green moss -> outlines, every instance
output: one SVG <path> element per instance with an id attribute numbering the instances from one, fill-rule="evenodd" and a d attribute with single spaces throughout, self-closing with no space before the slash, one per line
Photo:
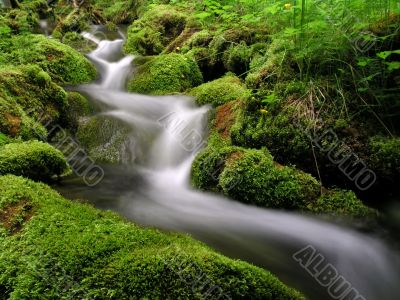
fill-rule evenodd
<path id="1" fill-rule="evenodd" d="M 234 100 L 243 99 L 249 96 L 250 92 L 246 88 L 236 76 L 228 75 L 224 77 L 201 85 L 197 87 L 190 91 L 190 95 L 196 97 L 196 101 L 199 105 L 210 104 L 215 106 L 222 105 Z"/>
<path id="2" fill-rule="evenodd" d="M 217 66 L 212 63 L 212 59 L 210 55 L 210 51 L 208 48 L 204 47 L 197 47 L 188 51 L 185 55 L 191 59 L 192 59 L 197 62 L 198 65 L 203 75 L 204 79 L 204 81 L 210 81 L 220 77 L 224 75 L 225 74 L 225 70 L 223 68 L 221 69 Z"/>
<path id="3" fill-rule="evenodd" d="M 192 172 L 193 183 L 195 187 L 206 190 L 221 191 L 226 195 L 241 202 L 253 204 L 266 207 L 292 209 L 301 209 L 306 208 L 307 203 L 311 202 L 319 197 L 320 185 L 312 176 L 292 168 L 281 166 L 275 163 L 269 152 L 265 150 L 253 150 L 237 147 L 228 146 L 220 148 L 210 147 L 199 155 L 193 165 Z"/>
<path id="4" fill-rule="evenodd" d="M 400 138 L 389 138 L 381 136 L 376 136 L 371 138 L 369 142 L 370 150 L 371 154 L 370 159 L 372 166 L 371 166 L 373 170 L 377 170 L 383 174 L 387 176 L 400 176 Z"/>
<path id="5" fill-rule="evenodd" d="M 63 35 L 69 32 L 80 32 L 88 29 L 93 19 L 90 12 L 84 7 L 80 9 L 78 8 L 66 7 L 59 7 L 60 11 L 55 12 L 61 17 L 58 18 L 58 22 L 53 32 L 57 35 Z"/>
<path id="6" fill-rule="evenodd" d="M 229 49 L 233 45 L 241 43 L 247 44 L 251 44 L 252 38 L 252 34 L 249 28 L 243 27 L 241 28 L 235 28 L 229 29 L 225 31 L 220 34 L 215 35 L 212 41 L 210 42 L 209 47 L 214 61 L 222 61 L 223 56 L 225 51 Z"/>
<path id="7" fill-rule="evenodd" d="M 295 77 L 293 67 L 292 69 L 293 59 L 293 54 L 294 44 L 288 40 L 275 38 L 269 46 L 265 54 L 264 55 L 261 47 L 261 55 L 254 55 L 251 61 L 249 68 L 251 70 L 246 77 L 246 83 L 248 87 L 253 89 L 264 88 L 272 88 L 276 83 L 284 81 L 289 81 Z"/>
<path id="8" fill-rule="evenodd" d="M 312 161 L 308 161 L 312 158 L 311 147 L 311 141 L 301 126 L 295 124 L 292 109 L 282 109 L 276 116 L 268 111 L 265 112 L 254 108 L 260 107 L 257 103 L 249 102 L 248 105 L 241 115 L 237 122 L 233 127 L 231 133 L 232 141 L 234 145 L 253 148 L 258 148 L 267 147 L 274 156 L 277 161 L 288 163 L 297 163 L 302 161 L 312 165 Z"/>
<path id="9" fill-rule="evenodd" d="M 10 105 L 19 104 L 14 109 L 10 109 L 11 114 L 21 118 L 27 114 L 37 120 L 40 119 L 43 123 L 62 121 L 65 117 L 67 106 L 67 99 L 65 91 L 51 80 L 50 76 L 39 67 L 35 65 L 29 65 L 22 67 L 0 67 L 0 97 L 4 98 Z M 26 112 L 23 114 L 22 110 Z"/>
<path id="10" fill-rule="evenodd" d="M 73 134 L 77 131 L 79 124 L 80 118 L 88 115 L 93 111 L 89 102 L 85 97 L 80 94 L 76 92 L 69 92 L 67 98 L 68 102 L 68 106 L 66 110 L 67 111 L 66 116 L 66 124 Z"/>
<path id="11" fill-rule="evenodd" d="M 62 153 L 46 143 L 35 141 L 29 141 L 31 142 L 13 143 L 0 147 L 0 175 L 11 174 L 27 177 L 36 180 L 49 180 L 52 176 L 61 175 L 68 171 L 68 165 Z"/>
<path id="12" fill-rule="evenodd" d="M 93 51 L 93 50 L 97 48 L 97 44 L 91 41 L 86 39 L 80 34 L 76 32 L 67 32 L 66 34 L 62 36 L 61 41 L 65 44 L 73 48 L 81 53 L 86 54 Z"/>
<path id="13" fill-rule="evenodd" d="M 35 138 L 40 139 L 47 136 L 47 131 L 41 124 L 37 122 L 32 118 L 27 115 L 24 111 L 15 101 L 11 99 L 6 100 L 0 96 L 0 131 L 5 134 L 11 137 L 19 137 L 23 139 L 23 140 L 27 140 Z"/>
<path id="14" fill-rule="evenodd" d="M 99 211 L 87 205 L 67 201 L 49 187 L 16 176 L 2 176 L 0 180 L 0 210 L 6 210 L 10 207 L 22 207 L 22 203 L 29 203 L 31 217 L 23 222 L 22 232 L 10 236 L 4 229 L 0 237 L 0 289 L 6 298 L 24 299 L 41 298 L 151 299 L 193 299 L 203 296 L 210 286 L 220 287 L 209 297 L 216 298 L 225 293 L 232 299 L 248 299 L 285 300 L 304 299 L 299 293 L 285 286 L 268 272 L 240 261 L 231 260 L 213 251 L 202 244 L 182 235 L 163 233 L 154 229 L 146 229 L 127 222 L 112 213 Z M 208 284 L 203 288 L 202 283 Z"/>
<path id="15" fill-rule="evenodd" d="M 202 30 L 195 33 L 186 41 L 182 47 L 182 51 L 185 52 L 192 49 L 197 48 L 204 48 L 208 47 L 213 38 L 213 35 L 207 30 Z"/>
<path id="16" fill-rule="evenodd" d="M 376 216 L 376 212 L 363 204 L 352 191 L 348 191 L 339 189 L 334 189 L 327 192 L 319 198 L 316 202 L 309 205 L 310 210 L 317 213 L 328 214 L 343 215 L 347 215 L 355 217 L 359 217 Z"/>
<path id="17" fill-rule="evenodd" d="M 123 161 L 126 155 L 126 145 L 129 141 L 128 138 L 130 131 L 124 124 L 114 119 L 103 117 L 99 117 L 95 116 L 80 123 L 77 133 L 77 137 L 80 143 L 87 151 L 91 158 L 97 161 L 109 163 L 118 163 Z"/>
<path id="18" fill-rule="evenodd" d="M 202 83 L 203 80 L 202 75 L 196 62 L 191 59 L 179 54 L 172 53 L 155 57 L 139 67 L 137 73 L 129 83 L 129 91 L 144 94 L 162 95 L 183 92 Z"/>
<path id="19" fill-rule="evenodd" d="M 100 10 L 101 10 L 102 14 L 107 20 L 112 22 L 116 24 L 127 24 L 131 23 L 138 18 L 138 15 L 142 7 L 148 2 L 145 0 L 129 0 L 127 1 L 123 0 L 119 0 L 111 2 L 107 0 L 94 0 L 94 6 Z"/>
<path id="20" fill-rule="evenodd" d="M 28 10 L 12 9 L 2 16 L 0 14 L 0 25 L 6 26 L 10 29 L 13 34 L 18 34 L 32 32 L 36 31 L 39 27 L 39 21 L 37 11 L 32 10 Z"/>
<path id="21" fill-rule="evenodd" d="M 225 53 L 224 52 L 223 59 L 224 65 L 227 70 L 232 72 L 238 75 L 242 75 L 246 73 L 249 69 L 250 62 L 252 58 L 252 48 L 248 46 L 243 42 L 236 45 L 231 45 Z"/>
<path id="22" fill-rule="evenodd" d="M 0 147 L 5 145 L 5 144 L 9 143 L 10 139 L 7 137 L 8 136 L 0 132 Z"/>
<path id="23" fill-rule="evenodd" d="M 139 19 L 130 26 L 128 32 L 128 38 L 125 47 L 125 51 L 130 54 L 151 55 L 160 54 L 168 44 L 180 35 L 185 28 L 188 16 L 185 13 L 178 11 L 176 7 L 165 5 L 158 5 L 149 10 Z"/>
<path id="24" fill-rule="evenodd" d="M 93 80 L 96 75 L 96 71 L 93 65 L 82 55 L 74 49 L 55 40 L 47 38 L 41 35 L 32 35 L 27 35 L 13 36 L 9 41 L 9 43 L 4 45 L 0 42 L 0 64 L 10 64 L 19 65 L 36 64 L 51 76 L 55 82 L 65 84 L 75 84 L 87 82 Z"/>

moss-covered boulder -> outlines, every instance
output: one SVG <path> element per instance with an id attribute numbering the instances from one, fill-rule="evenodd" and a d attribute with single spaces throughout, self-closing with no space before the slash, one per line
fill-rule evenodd
<path id="1" fill-rule="evenodd" d="M 88 100 L 84 96 L 79 93 L 75 92 L 69 92 L 67 97 L 68 103 L 66 111 L 66 126 L 72 133 L 76 133 L 80 123 L 80 118 L 87 116 L 92 112 L 92 108 Z"/>
<path id="2" fill-rule="evenodd" d="M 278 162 L 286 164 L 289 163 L 304 166 L 308 164 L 312 166 L 311 140 L 300 123 L 296 123 L 293 109 L 289 108 L 280 110 L 276 115 L 259 105 L 252 99 L 250 99 L 232 127 L 231 134 L 232 141 L 234 145 L 258 149 L 264 147 L 268 148 Z"/>
<path id="3" fill-rule="evenodd" d="M 0 126 L 2 131 L 13 137 L 21 137 L 25 140 L 31 138 L 43 139 L 47 137 L 47 133 L 43 125 L 45 125 L 49 131 L 53 125 L 59 125 L 71 128 L 76 127 L 76 121 L 71 118 L 73 113 L 74 99 L 70 97 L 72 104 L 70 105 L 66 93 L 61 87 L 54 83 L 48 73 L 44 72 L 38 65 L 29 65 L 27 66 L 6 66 L 0 67 L 0 113 L 3 117 L 0 121 Z"/>
<path id="4" fill-rule="evenodd" d="M 354 192 L 346 190 L 338 189 L 337 188 L 326 192 L 313 203 L 310 203 L 308 207 L 313 212 L 321 214 L 346 215 L 357 217 L 372 217 L 376 216 L 376 211 L 364 205 L 362 201 L 358 199 Z"/>
<path id="5" fill-rule="evenodd" d="M 93 4 L 94 4 L 95 8 L 101 11 L 102 16 L 108 21 L 117 24 L 128 24 L 132 23 L 136 19 L 137 19 L 142 7 L 147 4 L 147 0 L 119 0 L 111 2 L 107 0 L 95 0 Z"/>
<path id="6" fill-rule="evenodd" d="M 2 28 L 2 33 L 4 33 L 4 30 L 9 29 L 11 33 L 15 34 L 19 34 L 28 33 L 36 31 L 39 27 L 39 18 L 36 10 L 29 9 L 25 10 L 21 9 L 12 9 L 1 15 L 0 16 L 0 28 Z"/>
<path id="7" fill-rule="evenodd" d="M 24 140 L 28 140 L 34 138 L 41 139 L 47 135 L 47 130 L 38 122 L 34 119 L 28 116 L 20 106 L 14 101 L 9 99 L 5 99 L 0 96 L 0 131 L 10 137 L 18 137 Z"/>
<path id="8" fill-rule="evenodd" d="M 246 80 L 247 86 L 252 89 L 265 88 L 270 89 L 277 83 L 295 78 L 293 66 L 293 55 L 294 43 L 288 40 L 275 38 L 269 46 L 261 44 L 262 48 L 258 49 L 256 45 L 254 49 L 254 55 L 250 63 L 249 68 L 250 72 L 247 73 Z M 242 52 L 243 50 L 237 49 Z"/>
<path id="9" fill-rule="evenodd" d="M 68 32 L 62 36 L 61 41 L 63 43 L 73 48 L 81 53 L 86 54 L 91 52 L 97 48 L 97 44 L 90 40 L 86 39 L 80 34 L 76 32 Z"/>
<path id="10" fill-rule="evenodd" d="M 197 104 L 201 105 L 210 104 L 217 106 L 222 105 L 235 100 L 239 100 L 248 97 L 250 93 L 247 89 L 244 84 L 241 83 L 240 79 L 233 75 L 228 74 L 228 75 L 214 81 L 205 83 L 191 90 L 189 94 L 195 97 Z"/>
<path id="11" fill-rule="evenodd" d="M 11 174 L 27 177 L 36 180 L 48 181 L 54 176 L 62 175 L 69 171 L 67 163 L 62 153 L 46 143 L 35 141 L 28 141 L 30 142 L 11 143 L 0 147 L 0 175 Z"/>
<path id="12" fill-rule="evenodd" d="M 0 182 L 0 289 L 5 298 L 31 299 L 36 298 L 52 298 L 141 299 L 189 299 L 202 298 L 207 296 L 211 299 L 242 299 L 287 300 L 305 299 L 299 293 L 287 287 L 269 273 L 246 263 L 229 259 L 184 235 L 163 233 L 154 229 L 146 229 L 127 222 L 113 213 L 99 211 L 89 206 L 65 200 L 57 193 L 46 186 L 16 176 L 2 176 Z"/>
<path id="13" fill-rule="evenodd" d="M 196 159 L 193 165 L 192 172 L 193 183 L 195 187 L 206 190 L 222 191 L 226 195 L 242 202 L 268 207 L 278 208 L 295 209 L 305 208 L 308 202 L 318 198 L 320 191 L 320 185 L 317 180 L 307 174 L 289 167 L 282 166 L 275 163 L 273 158 L 267 150 L 251 150 L 243 148 L 227 146 L 219 148 L 214 147 L 210 147 L 201 153 Z"/>
<path id="14" fill-rule="evenodd" d="M 133 92 L 143 94 L 162 95 L 176 93 L 180 93 L 199 85 L 203 82 L 202 75 L 196 62 L 193 60 L 183 55 L 172 53 L 155 57 L 138 67 L 137 73 L 133 77 L 128 86 L 130 92 Z"/>
<path id="15" fill-rule="evenodd" d="M 180 35 L 185 28 L 188 17 L 186 13 L 180 11 L 175 7 L 167 5 L 158 5 L 149 10 L 129 27 L 127 41 L 125 45 L 125 51 L 130 54 L 151 55 L 159 54 L 164 50 L 167 45 Z"/>
<path id="16" fill-rule="evenodd" d="M 81 54 L 72 48 L 53 39 L 50 39 L 42 35 L 37 35 L 27 34 L 14 36 L 9 39 L 7 43 L 0 43 L 0 65 L 7 65 L 11 64 L 18 65 L 36 64 L 41 67 L 44 71 L 48 73 L 55 82 L 65 84 L 77 84 L 87 82 L 93 80 L 96 75 L 96 71 L 93 65 Z"/>
<path id="17" fill-rule="evenodd" d="M 91 118 L 87 118 L 81 121 L 78 128 L 77 135 L 79 142 L 85 149 L 91 158 L 98 162 L 113 163 L 120 163 L 130 159 L 129 155 L 130 155 L 129 149 L 130 143 L 129 137 L 130 130 L 128 127 L 118 120 L 100 116 L 96 116 Z"/>

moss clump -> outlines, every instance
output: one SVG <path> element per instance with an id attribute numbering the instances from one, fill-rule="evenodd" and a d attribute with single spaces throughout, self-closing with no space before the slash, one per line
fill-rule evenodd
<path id="1" fill-rule="evenodd" d="M 84 38 L 82 35 L 76 32 L 67 32 L 61 39 L 62 43 L 63 43 L 73 48 L 81 53 L 86 54 L 92 51 L 97 47 L 96 43 Z"/>
<path id="2" fill-rule="evenodd" d="M 241 44 L 235 45 L 231 45 L 225 53 L 224 52 L 223 59 L 224 65 L 227 70 L 239 75 L 245 74 L 249 69 L 250 64 L 252 57 L 252 48 L 247 45 L 243 42 L 239 43 Z"/>
<path id="3" fill-rule="evenodd" d="M 14 297 L 20 299 L 45 298 L 152 299 L 194 299 L 205 294 L 210 287 L 218 287 L 209 297 L 214 298 L 284 300 L 305 299 L 299 293 L 285 286 L 268 272 L 240 261 L 231 260 L 217 253 L 200 243 L 186 236 L 175 234 L 166 234 L 154 229 L 145 229 L 125 221 L 113 213 L 99 211 L 89 206 L 65 200 L 57 193 L 46 186 L 16 176 L 2 176 L 0 180 L 0 211 L 10 211 L 10 207 L 22 206 L 23 203 L 29 203 L 32 216 L 22 224 L 22 234 L 10 235 L 2 225 L 0 233 L 0 289 L 5 298 Z M 14 210 L 17 215 L 19 210 Z"/>
<path id="4" fill-rule="evenodd" d="M 17 65 L 37 64 L 39 66 L 50 75 L 52 79 L 58 83 L 67 84 L 75 84 L 87 82 L 93 80 L 96 75 L 96 71 L 93 65 L 82 55 L 74 49 L 55 40 L 47 38 L 41 35 L 30 35 L 24 35 L 14 36 L 5 44 L 0 43 L 0 65 L 12 64 Z"/>
<path id="5" fill-rule="evenodd" d="M 24 140 L 28 140 L 34 138 L 40 139 L 47 136 L 47 131 L 40 123 L 36 122 L 33 118 L 29 117 L 19 105 L 13 100 L 8 99 L 6 100 L 0 96 L 0 131 L 5 134 L 11 137 L 19 137 Z"/>
<path id="6" fill-rule="evenodd" d="M 57 12 L 58 16 L 58 21 L 56 26 L 53 32 L 53 37 L 63 36 L 65 34 L 69 32 L 80 32 L 88 29 L 91 22 L 94 21 L 91 14 L 84 5 L 81 9 L 77 8 L 67 7 L 59 7 Z"/>
<path id="7" fill-rule="evenodd" d="M 183 55 L 172 53 L 170 54 L 161 55 L 153 58 L 139 67 L 137 73 L 129 83 L 129 91 L 143 94 L 162 95 L 176 93 L 181 93 L 202 83 L 203 80 L 202 75 L 196 62 L 189 58 Z"/>
<path id="8" fill-rule="evenodd" d="M 268 207 L 291 209 L 299 209 L 306 208 L 307 203 L 318 198 L 320 190 L 320 185 L 312 176 L 289 167 L 280 166 L 274 162 L 273 158 L 267 150 L 251 150 L 238 147 L 233 147 L 229 146 L 220 148 L 210 147 L 200 154 L 193 165 L 192 173 L 194 186 L 206 190 L 222 191 L 226 195 L 242 202 Z"/>
<path id="9" fill-rule="evenodd" d="M 288 81 L 295 77 L 293 67 L 292 69 L 293 59 L 293 54 L 294 44 L 288 40 L 280 39 L 274 39 L 268 47 L 262 47 L 258 50 L 256 45 L 253 51 L 261 53 L 258 55 L 255 54 L 250 64 L 249 69 L 251 70 L 246 77 L 246 83 L 248 87 L 253 89 L 264 88 L 272 88 L 277 82 Z"/>
<path id="10" fill-rule="evenodd" d="M 327 214 L 342 215 L 347 215 L 355 217 L 369 217 L 376 216 L 376 212 L 363 204 L 352 191 L 343 190 L 339 189 L 334 189 L 327 192 L 320 197 L 316 202 L 309 205 L 310 210 L 317 213 Z"/>
<path id="11" fill-rule="evenodd" d="M 182 47 L 182 51 L 185 52 L 189 51 L 191 49 L 208 47 L 210 43 L 213 39 L 213 35 L 207 30 L 202 30 L 195 33 L 186 41 Z"/>
<path id="12" fill-rule="evenodd" d="M 68 103 L 65 91 L 51 80 L 50 76 L 39 67 L 35 65 L 30 65 L 23 67 L 0 67 L 0 97 L 6 100 L 2 105 L 7 105 L 7 101 L 11 106 L 18 105 L 8 111 L 13 116 L 20 118 L 24 118 L 26 114 L 30 116 L 35 120 L 39 119 L 44 123 L 62 121 L 64 119 Z"/>
<path id="13" fill-rule="evenodd" d="M 276 116 L 267 110 L 253 109 L 259 106 L 252 100 L 248 102 L 246 108 L 237 120 L 236 124 L 232 127 L 231 134 L 232 141 L 234 145 L 245 147 L 256 148 L 267 147 L 274 156 L 277 161 L 283 163 L 292 163 L 297 165 L 302 162 L 313 166 L 312 161 L 311 143 L 310 139 L 301 126 L 295 124 L 292 109 L 283 109 Z"/>
<path id="14" fill-rule="evenodd" d="M 66 126 L 70 129 L 72 133 L 76 133 L 79 125 L 80 118 L 88 115 L 93 111 L 89 102 L 85 97 L 80 94 L 76 92 L 69 92 L 67 98 L 68 102 L 68 106 L 66 110 L 67 111 L 66 116 Z"/>
<path id="15" fill-rule="evenodd" d="M 398 177 L 400 174 L 400 138 L 389 138 L 381 136 L 376 136 L 370 139 L 369 143 L 371 155 L 370 159 L 372 166 L 372 168 L 387 176 L 394 176 Z"/>
<path id="16" fill-rule="evenodd" d="M 13 34 L 20 34 L 32 32 L 36 31 L 39 27 L 39 20 L 36 11 L 32 10 L 13 9 L 2 15 L 0 15 L 0 27 L 6 27 L 10 29 Z"/>
<path id="17" fill-rule="evenodd" d="M 103 117 L 98 117 L 96 116 L 81 122 L 77 132 L 77 137 L 79 141 L 86 150 L 91 158 L 99 162 L 114 163 L 118 163 L 123 162 L 128 155 L 129 151 L 128 148 L 129 140 L 128 138 L 130 131 L 124 124 L 114 119 Z"/>
<path id="18" fill-rule="evenodd" d="M 41 180 L 46 181 L 51 179 L 51 177 L 61 175 L 68 171 L 68 165 L 62 153 L 46 143 L 35 141 L 29 141 L 31 142 L 13 143 L 0 147 L 0 175 L 11 174 L 27 177 L 36 180 Z"/>
<path id="19" fill-rule="evenodd" d="M 200 105 L 211 104 L 215 106 L 222 105 L 234 100 L 243 99 L 249 96 L 250 92 L 246 88 L 236 76 L 228 75 L 221 78 L 201 85 L 197 87 L 190 91 L 190 95 L 196 97 L 196 102 Z"/>
<path id="20" fill-rule="evenodd" d="M 165 5 L 158 5 L 148 11 L 139 19 L 130 26 L 128 32 L 128 38 L 125 47 L 125 51 L 130 54 L 151 55 L 159 54 L 164 50 L 167 45 L 180 35 L 185 28 L 188 16 L 185 13 L 178 11 L 176 7 Z"/>
<path id="21" fill-rule="evenodd" d="M 139 13 L 144 5 L 148 1 L 144 0 L 119 0 L 111 2 L 107 0 L 95 0 L 94 6 L 102 12 L 102 16 L 107 20 L 116 24 L 127 24 L 131 23 L 138 18 Z"/>
<path id="22" fill-rule="evenodd" d="M 211 58 L 209 49 L 205 47 L 197 47 L 188 51 L 185 55 L 191 59 L 192 59 L 197 62 L 198 65 L 203 75 L 204 79 L 204 81 L 210 81 L 220 77 L 224 75 L 225 71 L 224 69 L 220 69 L 211 62 Z"/>

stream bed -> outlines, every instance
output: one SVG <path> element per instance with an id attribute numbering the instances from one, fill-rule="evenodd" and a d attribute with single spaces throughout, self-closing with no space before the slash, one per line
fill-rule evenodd
<path id="1" fill-rule="evenodd" d="M 80 178 L 72 176 L 56 187 L 65 197 L 72 199 L 85 199 L 100 209 L 113 210 L 136 223 L 165 230 L 186 233 L 220 251 L 228 256 L 245 260 L 267 269 L 277 275 L 281 280 L 304 293 L 312 300 L 336 299 L 328 294 L 328 289 L 294 258 L 294 254 L 308 247 L 323 259 L 314 261 L 315 268 L 323 268 L 331 264 L 337 273 L 343 277 L 360 296 L 346 299 L 394 300 L 400 292 L 400 259 L 398 253 L 378 237 L 357 231 L 350 227 L 318 219 L 314 217 L 249 206 L 217 195 L 193 190 L 190 185 L 190 171 L 192 161 L 206 139 L 209 107 L 197 107 L 192 99 L 184 96 L 149 96 L 127 93 L 125 89 L 127 81 L 132 72 L 133 57 L 122 55 L 123 36 L 108 40 L 99 40 L 90 33 L 84 33 L 85 37 L 98 44 L 98 48 L 87 56 L 98 68 L 101 77 L 98 82 L 73 88 L 86 95 L 102 109 L 101 115 L 120 120 L 131 128 L 129 158 L 123 164 L 103 166 L 105 176 L 101 183 L 94 187 L 87 187 Z"/>

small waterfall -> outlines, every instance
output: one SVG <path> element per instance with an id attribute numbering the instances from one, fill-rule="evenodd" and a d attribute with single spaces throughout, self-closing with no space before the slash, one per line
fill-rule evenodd
<path id="1" fill-rule="evenodd" d="M 267 268 L 275 273 L 284 281 L 301 290 L 312 299 L 330 299 L 325 289 L 303 269 L 291 256 L 306 245 L 314 246 L 337 271 L 368 300 L 393 300 L 400 292 L 400 267 L 399 256 L 380 240 L 347 228 L 306 216 L 249 206 L 212 194 L 195 191 L 190 187 L 189 180 L 191 161 L 204 143 L 209 107 L 196 107 L 193 100 L 184 96 L 149 96 L 126 93 L 124 88 L 131 69 L 132 57 L 122 55 L 123 40 L 101 41 L 86 32 L 86 38 L 96 41 L 98 48 L 88 56 L 100 70 L 102 77 L 99 83 L 78 87 L 96 101 L 110 107 L 104 113 L 123 121 L 131 127 L 137 147 L 131 149 L 137 159 L 133 168 L 107 168 L 105 181 L 96 188 L 76 187 L 80 197 L 87 198 L 100 207 L 114 210 L 141 224 L 188 233 L 229 255 L 245 259 Z M 73 187 L 66 186 L 70 194 Z"/>

